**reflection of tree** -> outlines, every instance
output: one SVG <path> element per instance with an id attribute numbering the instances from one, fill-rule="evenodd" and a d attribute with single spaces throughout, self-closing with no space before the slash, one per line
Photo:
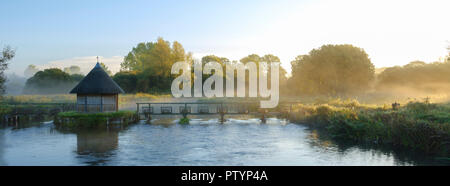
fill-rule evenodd
<path id="1" fill-rule="evenodd" d="M 311 140 L 307 143 L 312 147 L 317 147 L 323 149 L 335 148 L 335 149 L 340 155 L 344 155 L 349 152 L 352 152 L 352 149 L 357 148 L 361 151 L 374 151 L 373 154 L 378 153 L 386 154 L 390 156 L 393 156 L 395 164 L 402 165 L 410 164 L 417 165 L 450 165 L 450 160 L 444 158 L 442 159 L 437 158 L 434 156 L 412 150 L 413 149 L 396 148 L 388 144 L 382 145 L 384 144 L 359 143 L 351 141 L 339 140 L 335 139 L 328 135 L 325 131 L 321 130 L 312 130 L 308 136 Z"/>

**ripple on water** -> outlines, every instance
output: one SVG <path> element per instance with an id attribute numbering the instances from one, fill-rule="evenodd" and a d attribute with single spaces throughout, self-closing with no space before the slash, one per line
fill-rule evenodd
<path id="1" fill-rule="evenodd" d="M 230 118 L 222 125 L 214 117 L 205 119 L 191 119 L 190 125 L 178 125 L 176 119 L 161 120 L 153 119 L 151 124 L 139 123 L 119 132 L 104 132 L 74 133 L 64 134 L 53 129 L 53 124 L 48 122 L 39 125 L 18 130 L 10 128 L 0 129 L 0 164 L 15 165 L 410 165 L 411 162 L 399 160 L 390 151 L 386 152 L 370 149 L 363 149 L 356 146 L 343 149 L 332 142 L 321 139 L 313 132 L 303 125 L 292 124 L 287 121 L 269 117 L 266 124 L 262 124 L 257 118 L 243 120 Z"/>

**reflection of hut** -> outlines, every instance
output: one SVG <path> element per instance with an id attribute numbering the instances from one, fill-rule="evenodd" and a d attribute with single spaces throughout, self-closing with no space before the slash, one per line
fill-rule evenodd
<path id="1" fill-rule="evenodd" d="M 77 153 L 80 154 L 99 153 L 97 154 L 102 155 L 102 153 L 107 153 L 118 148 L 118 132 L 100 132 L 96 131 L 98 132 L 79 132 L 77 135 Z"/>
<path id="2" fill-rule="evenodd" d="M 77 93 L 77 110 L 80 112 L 111 112 L 118 111 L 118 94 L 124 92 L 112 79 L 103 69 L 97 61 L 96 66 L 92 69 L 70 93 Z"/>

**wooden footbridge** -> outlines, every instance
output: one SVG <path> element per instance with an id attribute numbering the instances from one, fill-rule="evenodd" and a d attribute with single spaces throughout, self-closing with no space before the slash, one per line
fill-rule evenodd
<path id="1" fill-rule="evenodd" d="M 34 121 L 32 120 L 38 121 L 42 120 L 47 116 L 54 116 L 60 112 L 71 111 L 76 111 L 76 104 L 72 103 L 10 103 L 4 102 L 0 104 L 9 106 L 7 107 L 8 112 L 0 113 L 0 124 L 12 124 L 16 125 L 23 121 Z M 7 108 L 2 108 L 5 109 Z"/>
<path id="2" fill-rule="evenodd" d="M 153 115 L 179 115 L 185 118 L 189 115 L 218 115 L 221 123 L 225 122 L 225 115 L 256 115 L 260 117 L 262 122 L 265 123 L 268 116 L 275 116 L 287 117 L 292 111 L 292 106 L 297 102 L 288 102 L 280 103 L 277 108 L 271 109 L 260 109 L 259 102 L 151 102 L 147 103 L 137 103 L 137 110 L 139 120 L 143 117 L 147 120 L 151 120 Z"/>

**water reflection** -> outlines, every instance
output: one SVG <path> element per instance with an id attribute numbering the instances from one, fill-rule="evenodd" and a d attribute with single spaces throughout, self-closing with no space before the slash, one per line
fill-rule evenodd
<path id="1" fill-rule="evenodd" d="M 77 133 L 77 153 L 81 155 L 91 154 L 95 156 L 103 156 L 113 150 L 117 149 L 118 145 L 118 132 L 114 131 L 113 132 L 103 131 L 104 132 L 99 131 L 95 132 L 91 131 L 87 132 L 81 132 Z"/>
<path id="2" fill-rule="evenodd" d="M 51 121 L 32 125 L 12 126 L 0 129 L 0 165 L 425 165 L 429 164 L 438 165 L 449 165 L 449 158 L 440 160 L 430 156 L 423 156 L 416 152 L 406 151 L 379 146 L 355 144 L 332 140 L 316 130 L 311 130 L 304 126 L 272 118 L 268 119 L 267 124 L 263 124 L 257 118 L 245 119 L 230 118 L 225 124 L 220 124 L 216 118 L 200 118 L 192 119 L 190 125 L 179 125 L 176 118 L 163 118 L 151 120 L 153 124 L 146 124 L 145 121 L 122 130 L 106 131 L 63 131 L 55 129 Z"/>
<path id="3" fill-rule="evenodd" d="M 6 165 L 6 164 L 4 160 L 4 156 L 3 158 L 4 154 L 5 143 L 4 130 L 1 128 L 3 128 L 0 123 L 0 165 Z"/>
<path id="4" fill-rule="evenodd" d="M 351 153 L 355 151 L 355 150 L 363 152 L 372 152 L 373 156 L 379 156 L 392 157 L 393 163 L 395 165 L 450 165 L 450 159 L 447 157 L 439 157 L 425 154 L 421 152 L 415 151 L 409 150 L 411 149 L 394 148 L 388 145 L 364 144 L 346 141 L 333 140 L 328 136 L 324 133 L 314 129 L 311 129 L 308 138 L 310 138 L 309 144 L 314 147 L 320 147 L 321 149 L 325 149 L 336 148 L 336 150 L 341 156 L 345 156 L 347 153 Z"/>
<path id="5" fill-rule="evenodd" d="M 80 131 L 76 133 L 77 135 L 77 148 L 76 152 L 79 156 L 78 157 L 80 161 L 90 165 L 103 165 L 107 164 L 110 158 L 114 156 L 114 152 L 118 147 L 119 142 L 118 131 Z"/>

